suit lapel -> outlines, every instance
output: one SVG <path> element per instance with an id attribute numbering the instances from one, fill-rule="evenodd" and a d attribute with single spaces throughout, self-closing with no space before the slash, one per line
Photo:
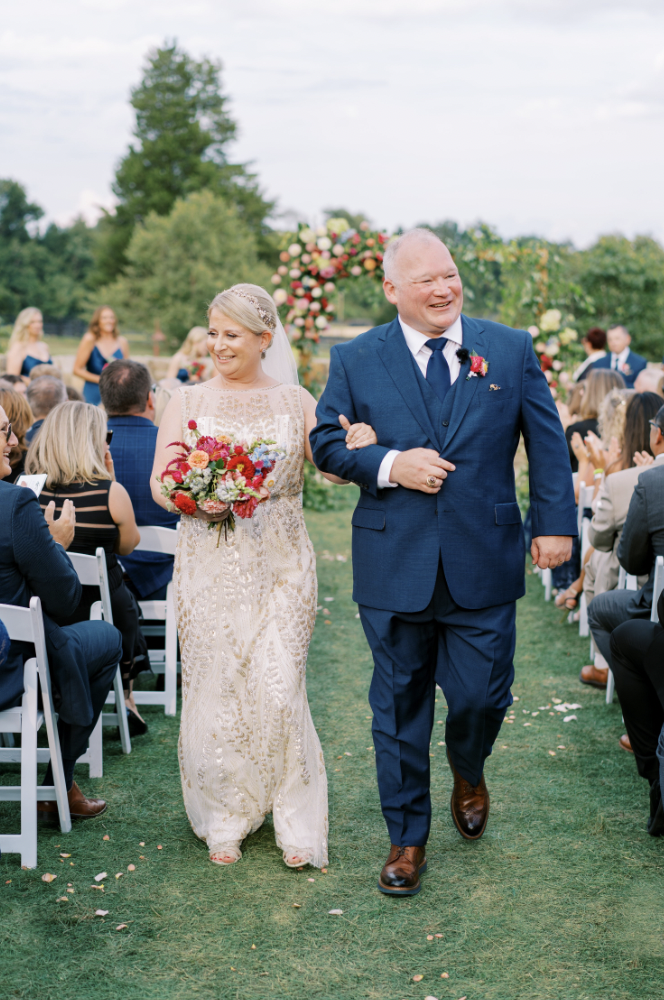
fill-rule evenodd
<path id="1" fill-rule="evenodd" d="M 482 376 L 478 375 L 468 379 L 470 367 L 470 359 L 463 364 L 458 378 L 449 425 L 445 441 L 445 449 L 447 449 L 460 425 L 475 394 Z M 478 355 L 485 356 L 486 338 L 481 322 L 462 315 L 463 347 L 467 349 L 470 355 L 473 351 Z"/>
<path id="2" fill-rule="evenodd" d="M 378 351 L 379 356 L 407 406 L 429 440 L 439 448 L 438 439 L 424 401 L 414 366 L 414 361 L 406 343 L 399 321 L 395 319 L 388 327 Z"/>

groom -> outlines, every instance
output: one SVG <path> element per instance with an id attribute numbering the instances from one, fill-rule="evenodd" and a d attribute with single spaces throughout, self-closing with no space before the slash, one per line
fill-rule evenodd
<path id="1" fill-rule="evenodd" d="M 527 333 L 462 315 L 463 291 L 458 271 L 446 246 L 429 230 L 412 229 L 388 245 L 384 260 L 384 295 L 398 308 L 398 318 L 332 350 L 328 383 L 317 408 L 318 423 L 310 436 L 317 467 L 359 484 L 362 493 L 352 518 L 354 594 L 375 664 L 370 691 L 379 793 L 392 845 L 377 886 L 387 894 L 412 895 L 419 891 L 431 818 L 429 754 L 437 683 L 447 701 L 446 746 L 454 781 L 450 810 L 459 833 L 468 840 L 481 838 L 487 823 L 490 799 L 482 772 L 511 700 L 516 600 L 524 594 L 524 532 L 515 493 L 513 459 L 522 432 L 528 453 L 533 534 L 531 556 L 540 568 L 555 567 L 570 558 L 577 517 L 568 453 L 559 417 Z M 338 417 L 373 425 L 379 444 L 349 451 Z"/>

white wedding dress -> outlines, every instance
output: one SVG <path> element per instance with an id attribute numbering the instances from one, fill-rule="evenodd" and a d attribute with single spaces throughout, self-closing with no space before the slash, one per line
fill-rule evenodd
<path id="1" fill-rule="evenodd" d="M 317 868 L 327 863 L 328 829 L 327 784 L 321 745 L 311 717 L 306 694 L 306 660 L 316 612 L 317 589 L 314 552 L 305 527 L 301 501 L 304 455 L 304 419 L 299 386 L 281 384 L 267 389 L 228 391 L 203 385 L 181 388 L 183 440 L 191 440 L 187 421 L 195 418 L 202 433 L 230 433 L 239 439 L 272 438 L 287 448 L 287 457 L 276 464 L 270 500 L 261 504 L 251 519 L 236 518 L 236 532 L 220 536 L 203 521 L 183 515 L 175 563 L 174 580 L 182 663 L 182 710 L 179 757 L 185 808 L 195 834 L 207 842 L 210 853 L 238 844 L 261 825 L 271 811 L 278 846 L 288 853 L 308 856 Z"/>

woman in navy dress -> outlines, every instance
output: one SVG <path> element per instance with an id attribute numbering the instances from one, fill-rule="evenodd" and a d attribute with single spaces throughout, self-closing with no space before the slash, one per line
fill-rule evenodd
<path id="1" fill-rule="evenodd" d="M 114 359 L 129 358 L 129 347 L 126 339 L 120 336 L 114 311 L 109 306 L 102 306 L 95 310 L 88 330 L 83 336 L 74 362 L 73 373 L 85 382 L 83 395 L 86 402 L 100 406 L 101 400 L 98 386 L 100 374 L 106 365 Z"/>
<path id="2" fill-rule="evenodd" d="M 20 312 L 16 320 L 8 346 L 6 372 L 9 374 L 23 377 L 24 381 L 28 383 L 30 371 L 36 366 L 43 364 L 52 364 L 49 349 L 43 338 L 43 318 L 40 309 L 29 307 Z"/>

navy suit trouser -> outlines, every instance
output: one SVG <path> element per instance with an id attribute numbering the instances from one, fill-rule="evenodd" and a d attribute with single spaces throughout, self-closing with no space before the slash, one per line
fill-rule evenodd
<path id="1" fill-rule="evenodd" d="M 459 773 L 474 786 L 478 784 L 507 709 L 512 702 L 510 690 L 514 675 L 513 660 L 515 641 L 516 603 L 512 602 L 478 610 L 464 609 L 453 602 L 440 564 L 433 596 L 427 608 L 417 613 L 394 612 L 360 606 L 360 616 L 374 659 L 374 671 L 369 693 L 380 799 L 392 844 L 400 846 L 423 846 L 427 842 L 431 820 L 430 776 L 430 744 L 434 718 L 436 683 L 442 688 L 448 707 L 444 740 L 451 759 Z"/>

